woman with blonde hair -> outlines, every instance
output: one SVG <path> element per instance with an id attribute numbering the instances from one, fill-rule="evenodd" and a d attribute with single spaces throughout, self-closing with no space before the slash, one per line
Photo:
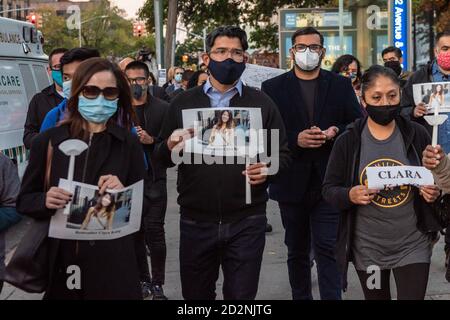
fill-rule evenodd
<path id="1" fill-rule="evenodd" d="M 86 217 L 82 224 L 81 229 L 84 230 L 112 230 L 113 219 L 115 212 L 115 201 L 113 195 L 106 193 L 98 197 L 96 205 L 90 208 L 87 213 Z"/>

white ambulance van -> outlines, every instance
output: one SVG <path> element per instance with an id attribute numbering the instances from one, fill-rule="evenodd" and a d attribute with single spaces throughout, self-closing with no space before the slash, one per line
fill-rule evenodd
<path id="1" fill-rule="evenodd" d="M 44 54 L 42 45 L 43 41 L 41 33 L 37 31 L 34 25 L 29 23 L 0 17 L 0 151 L 17 163 L 21 177 L 28 161 L 28 153 L 23 144 L 23 138 L 24 126 L 29 102 L 35 94 L 51 84 L 51 80 L 48 75 L 46 69 L 48 62 L 48 56 Z"/>

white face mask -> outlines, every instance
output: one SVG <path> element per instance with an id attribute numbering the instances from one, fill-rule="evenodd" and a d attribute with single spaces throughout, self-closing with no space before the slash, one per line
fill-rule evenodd
<path id="1" fill-rule="evenodd" d="M 106 198 L 103 198 L 101 202 L 103 207 L 107 207 L 111 204 L 111 200 L 110 199 L 105 197 Z"/>
<path id="2" fill-rule="evenodd" d="M 69 99 L 70 97 L 71 92 L 72 80 L 68 80 L 68 81 L 63 82 L 63 98 Z"/>
<path id="3" fill-rule="evenodd" d="M 296 52 L 295 55 L 295 61 L 298 67 L 302 70 L 307 71 L 311 71 L 315 69 L 319 66 L 320 61 L 320 57 L 319 53 L 313 52 L 308 48 L 303 52 Z"/>

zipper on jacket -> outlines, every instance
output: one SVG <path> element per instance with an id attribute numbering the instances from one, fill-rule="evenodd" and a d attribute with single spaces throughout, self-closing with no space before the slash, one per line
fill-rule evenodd
<path id="1" fill-rule="evenodd" d="M 90 133 L 87 152 L 84 165 L 82 179 L 82 183 L 85 183 L 87 169 L 87 165 L 89 156 L 89 153 L 92 141 L 93 135 L 93 133 Z M 77 239 L 76 244 L 76 246 L 75 255 L 78 256 L 79 250 L 79 242 Z"/>
<path id="2" fill-rule="evenodd" d="M 85 183 L 86 176 L 87 170 L 87 166 L 90 150 L 91 145 L 93 136 L 93 133 L 90 133 L 88 145 L 88 147 L 85 160 L 83 171 L 82 179 L 82 183 Z"/>

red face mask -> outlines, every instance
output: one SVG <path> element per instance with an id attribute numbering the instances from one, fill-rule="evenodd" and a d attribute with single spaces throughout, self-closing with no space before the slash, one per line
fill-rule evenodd
<path id="1" fill-rule="evenodd" d="M 437 62 L 440 67 L 444 70 L 446 71 L 450 71 L 450 51 L 442 52 L 442 51 L 438 54 L 437 58 Z"/>

